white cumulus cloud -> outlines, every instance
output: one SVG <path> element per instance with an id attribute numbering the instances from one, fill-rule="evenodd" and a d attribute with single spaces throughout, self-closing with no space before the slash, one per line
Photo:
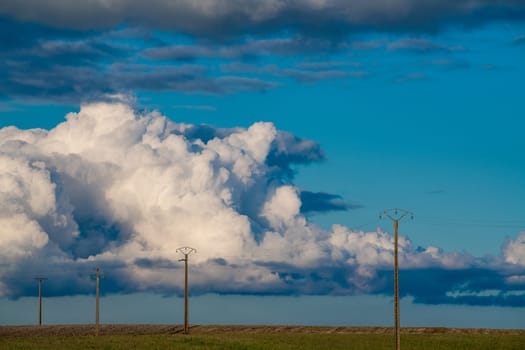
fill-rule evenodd
<path id="1" fill-rule="evenodd" d="M 520 265 L 525 266 L 525 232 L 521 232 L 515 239 L 509 239 L 505 244 L 503 248 L 503 253 L 506 261 L 512 264 Z"/>
<path id="2" fill-rule="evenodd" d="M 180 292 L 182 284 L 181 264 L 176 249 L 182 246 L 193 246 L 198 252 L 192 256 L 192 286 L 197 293 L 213 292 L 226 293 L 383 293 L 391 290 L 391 270 L 394 250 L 392 236 L 379 229 L 373 232 L 357 232 L 337 224 L 327 231 L 310 222 L 302 212 L 301 190 L 293 182 L 292 167 L 324 158 L 319 144 L 276 129 L 272 123 L 258 122 L 247 128 L 220 129 L 209 126 L 175 123 L 158 112 L 137 112 L 124 101 L 92 103 L 82 106 L 79 112 L 67 114 L 65 121 L 51 130 L 22 130 L 12 127 L 0 129 L 0 294 L 15 297 L 32 293 L 32 281 L 16 278 L 22 273 L 45 274 L 50 277 L 48 287 L 54 295 L 86 293 L 91 291 L 90 268 L 101 265 L 106 275 L 105 287 L 108 292 L 157 291 L 166 293 Z M 414 271 L 464 271 L 484 268 L 501 269 L 501 284 L 491 288 L 522 288 L 515 270 L 504 273 L 507 265 L 523 264 L 523 232 L 514 240 L 509 240 L 504 249 L 505 262 L 487 262 L 464 253 L 447 253 L 436 247 L 415 248 L 407 237 L 400 236 L 400 264 L 403 269 Z M 468 287 L 468 274 L 461 274 L 460 282 L 455 281 L 439 295 L 454 295 L 459 285 Z M 422 293 L 418 288 L 406 293 Z"/>

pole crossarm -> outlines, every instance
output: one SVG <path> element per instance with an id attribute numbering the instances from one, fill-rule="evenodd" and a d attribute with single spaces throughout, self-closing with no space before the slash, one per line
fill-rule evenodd
<path id="1" fill-rule="evenodd" d="M 408 216 L 412 219 L 414 219 L 415 215 L 411 212 L 400 208 L 391 208 L 393 209 L 389 209 L 382 211 L 379 215 L 380 219 L 384 216 L 392 220 L 393 221 L 399 221 L 403 219 L 404 217 Z"/>
<path id="2" fill-rule="evenodd" d="M 189 255 L 197 252 L 197 250 L 193 248 L 186 246 L 185 247 L 181 247 L 176 249 L 176 252 L 183 254 L 185 257 Z"/>

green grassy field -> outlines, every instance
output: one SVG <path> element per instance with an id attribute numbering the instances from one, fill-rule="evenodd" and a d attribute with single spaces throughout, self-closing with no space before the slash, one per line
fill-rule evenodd
<path id="1" fill-rule="evenodd" d="M 233 333 L 235 334 L 167 335 L 145 335 L 93 336 L 54 336 L 32 337 L 6 337 L 0 338 L 0 349 L 7 349 L 11 350 L 24 349 L 54 350 L 59 349 L 75 350 L 80 349 L 128 350 L 139 349 L 158 350 L 175 349 L 230 349 L 234 350 L 249 349 L 294 349 L 331 350 L 342 349 L 359 350 L 368 349 L 372 350 L 393 349 L 393 336 L 384 334 L 249 334 Z M 463 334 L 408 334 L 402 336 L 402 350 L 418 349 L 433 350 L 521 350 L 525 349 L 525 335 Z"/>

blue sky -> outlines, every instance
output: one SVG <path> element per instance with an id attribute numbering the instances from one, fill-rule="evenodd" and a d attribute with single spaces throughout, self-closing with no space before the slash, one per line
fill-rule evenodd
<path id="1" fill-rule="evenodd" d="M 163 304 L 157 294 L 179 294 L 181 286 L 154 282 L 139 269 L 163 269 L 175 263 L 161 247 L 132 251 L 135 236 L 153 247 L 164 239 L 184 243 L 181 234 L 156 234 L 150 221 L 135 221 L 129 213 L 166 220 L 181 215 L 172 207 L 184 204 L 196 219 L 209 215 L 197 205 L 210 188 L 191 188 L 197 199 L 186 202 L 159 199 L 150 207 L 138 188 L 146 186 L 128 173 L 148 174 L 156 184 L 166 180 L 121 147 L 136 145 L 111 122 L 112 115 L 129 115 L 122 105 L 129 106 L 150 125 L 159 121 L 156 110 L 177 124 L 166 127 L 188 144 L 219 155 L 214 165 L 233 174 L 239 169 L 229 160 L 251 154 L 258 170 L 248 174 L 256 185 L 220 181 L 219 171 L 208 179 L 222 202 L 216 224 L 239 227 L 238 236 L 205 236 L 192 220 L 180 227 L 194 244 L 223 237 L 227 252 L 214 255 L 199 245 L 196 272 L 205 277 L 216 268 L 222 279 L 198 278 L 196 292 L 206 304 L 218 303 L 207 292 L 226 294 L 224 303 L 249 310 L 229 322 L 258 322 L 254 315 L 278 301 L 258 295 L 293 295 L 306 305 L 316 296 L 335 306 L 343 297 L 353 306 L 360 297 L 373 309 L 388 302 L 391 273 L 380 253 L 390 254 L 387 237 L 377 233 L 391 233 L 391 222 L 377 218 L 380 211 L 399 206 L 415 213 L 415 220 L 401 222 L 401 233 L 412 242 L 406 246 L 405 284 L 406 322 L 443 326 L 442 315 L 455 306 L 469 315 L 455 323 L 464 326 L 500 326 L 480 324 L 479 315 L 525 313 L 525 160 L 524 151 L 525 7 L 518 1 L 472 1 L 470 8 L 454 2 L 397 0 L 388 7 L 382 2 L 340 1 L 292 1 L 232 2 L 213 0 L 194 7 L 189 0 L 172 5 L 159 0 L 150 9 L 131 1 L 109 1 L 106 8 L 93 1 L 77 5 L 59 2 L 7 1 L 0 5 L 1 52 L 0 127 L 43 128 L 52 132 L 30 136 L 17 129 L 3 128 L 0 152 L 5 157 L 4 178 L 5 195 L 1 218 L 16 217 L 18 221 L 5 221 L 5 227 L 36 230 L 24 239 L 57 243 L 60 255 L 50 243 L 22 244 L 5 233 L 2 249 L 23 253 L 5 253 L 1 278 L 2 305 L 10 310 L 29 304 L 34 291 L 33 274 L 54 274 L 65 266 L 85 278 L 93 264 L 103 264 L 108 274 L 108 299 L 124 294 L 147 293 L 155 305 Z M 59 308 L 67 308 L 65 295 L 89 295 L 92 281 L 70 276 L 71 289 L 61 283 L 49 286 Z M 246 264 L 236 249 L 246 217 L 250 222 L 249 235 L 258 243 L 253 260 Z M 293 323 L 358 324 L 359 319 L 323 318 L 310 313 Z M 279 260 L 258 249 L 274 248 L 273 233 L 286 239 L 279 245 L 294 258 Z M 196 153 L 181 159 L 171 147 L 172 157 L 162 163 L 177 168 L 182 161 L 201 162 Z M 355 252 L 366 241 L 376 240 L 377 259 Z M 425 273 L 448 289 L 418 287 L 416 283 Z M 31 315 L 17 319 L 12 312 L 2 314 L 1 323 L 32 323 Z M 260 288 L 247 287 L 243 276 L 231 281 L 231 270 L 260 282 Z M 266 160 L 257 158 L 264 144 L 252 144 L 259 139 L 271 138 Z M 389 323 L 388 311 L 364 322 L 371 325 Z M 27 163 L 42 177 L 43 184 L 25 177 Z M 187 183 L 194 184 L 207 175 L 192 167 Z M 518 317 L 511 316 L 505 327 L 525 327 Z M 436 317 L 425 320 L 418 317 L 420 306 Z M 96 145 L 73 133 L 84 128 Z M 259 322 L 279 323 L 283 316 L 267 316 Z M 44 209 L 33 198 L 57 202 Z M 274 127 L 250 127 L 259 121 L 272 122 Z M 70 111 L 80 114 L 58 128 Z M 136 198 L 123 191 L 127 185 L 137 189 Z M 45 261 L 52 265 L 61 260 L 57 267 L 34 268 Z M 174 178 L 164 186 L 185 187 Z M 139 204 L 129 209 L 124 202 L 130 198 Z M 227 147 L 240 148 L 240 153 L 224 153 Z M 344 248 L 331 237 L 345 237 Z M 278 277 L 278 281 L 264 279 L 264 272 Z M 219 140 L 209 145 L 206 132 Z M 28 281 L 13 280 L 21 271 Z M 63 217 L 66 223 L 59 227 L 55 217 Z M 128 284 L 123 277 L 132 275 L 137 279 Z M 308 256 L 329 250 L 329 256 Z M 117 141 L 108 142 L 101 129 Z M 161 141 L 169 138 L 168 134 L 157 134 Z M 224 200 L 222 189 L 233 195 Z M 85 203 L 76 198 L 89 194 Z M 350 259 L 340 263 L 338 254 Z M 433 246 L 441 253 L 432 256 Z"/>

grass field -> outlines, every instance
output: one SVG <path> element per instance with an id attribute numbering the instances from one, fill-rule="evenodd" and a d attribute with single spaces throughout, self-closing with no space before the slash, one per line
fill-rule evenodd
<path id="1" fill-rule="evenodd" d="M 45 350 L 66 349 L 70 350 L 83 349 L 125 350 L 142 349 L 229 349 L 233 350 L 250 349 L 310 349 L 322 350 L 351 349 L 360 350 L 369 349 L 373 350 L 392 349 L 393 345 L 392 336 L 384 334 L 255 334 L 236 333 L 232 334 L 170 335 L 153 335 L 81 336 L 8 337 L 0 339 L 0 349 L 16 350 L 21 349 L 34 349 Z M 523 350 L 525 346 L 525 335 L 459 334 L 409 334 L 402 337 L 402 350 L 418 349 L 433 350 L 451 350 L 458 349 L 473 350 Z"/>
<path id="2" fill-rule="evenodd" d="M 67 325 L 63 326 L 0 326 L 0 349 L 16 350 L 21 349 L 55 350 L 100 349 L 108 350 L 159 349 L 300 349 L 332 350 L 343 349 L 357 350 L 368 349 L 372 350 L 393 349 L 392 329 L 388 327 L 319 327 L 297 326 L 192 326 L 190 335 L 181 334 L 182 329 L 181 325 L 101 325 L 99 337 L 93 335 L 95 329 L 93 325 Z M 525 330 L 456 329 L 452 328 L 402 328 L 402 350 L 418 349 L 433 350 L 446 350 L 463 349 L 468 350 L 525 350 Z"/>

